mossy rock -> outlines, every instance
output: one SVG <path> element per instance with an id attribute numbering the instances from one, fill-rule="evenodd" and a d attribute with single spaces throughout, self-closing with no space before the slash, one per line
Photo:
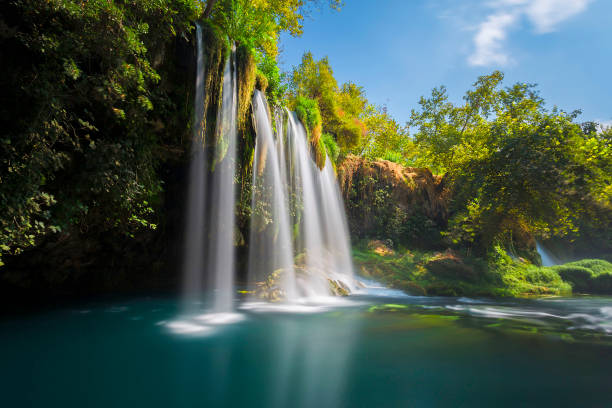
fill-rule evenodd
<path id="1" fill-rule="evenodd" d="M 428 294 L 426 289 L 422 286 L 415 282 L 411 281 L 406 281 L 408 282 L 402 282 L 394 286 L 399 289 L 404 291 L 410 294 L 424 296 Z"/>
<path id="2" fill-rule="evenodd" d="M 457 288 L 451 286 L 446 283 L 442 282 L 434 282 L 434 283 L 427 285 L 425 289 L 426 289 L 427 295 L 442 296 L 458 296 L 464 293 L 460 291 L 458 293 Z"/>
<path id="3" fill-rule="evenodd" d="M 565 281 L 571 284 L 574 291 L 584 293 L 608 294 L 612 294 L 612 263 L 603 260 L 593 259 L 589 259 L 580 261 L 574 262 L 552 267 L 561 277 Z"/>
<path id="4" fill-rule="evenodd" d="M 445 279 L 456 279 L 473 282 L 477 281 L 480 273 L 473 267 L 464 263 L 463 260 L 452 254 L 446 254 L 444 255 L 439 255 L 425 264 L 426 269 L 435 276 Z"/>
<path id="5" fill-rule="evenodd" d="M 258 71 L 257 70 L 255 84 L 255 88 L 265 93 L 269 85 L 268 80 L 262 72 Z"/>
<path id="6" fill-rule="evenodd" d="M 332 294 L 336 296 L 343 296 L 341 297 L 347 296 L 351 293 L 349 289 L 343 282 L 330 279 L 328 279 L 328 280 Z"/>

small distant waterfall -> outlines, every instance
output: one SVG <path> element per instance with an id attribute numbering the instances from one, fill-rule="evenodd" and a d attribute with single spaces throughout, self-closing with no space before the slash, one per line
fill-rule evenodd
<path id="1" fill-rule="evenodd" d="M 184 277 L 184 295 L 193 312 L 195 303 L 201 300 L 205 285 L 213 295 L 211 309 L 214 313 L 227 313 L 233 310 L 235 257 L 234 240 L 235 218 L 235 190 L 234 179 L 236 164 L 236 142 L 237 94 L 235 60 L 235 49 L 227 60 L 224 68 L 221 107 L 218 113 L 215 136 L 212 144 L 205 140 L 205 130 L 202 125 L 205 114 L 204 54 L 201 26 L 196 24 L 197 56 L 197 68 L 194 110 L 195 114 L 187 199 L 183 271 Z M 208 149 L 209 145 L 214 145 L 214 149 Z M 208 276 L 207 283 L 204 276 Z"/>
<path id="2" fill-rule="evenodd" d="M 559 265 L 563 263 L 559 258 L 554 255 L 543 246 L 540 242 L 536 241 L 536 247 L 537 251 L 541 258 L 542 264 L 544 267 Z"/>
<path id="3" fill-rule="evenodd" d="M 353 286 L 353 272 L 348 231 L 344 208 L 332 165 L 328 160 L 322 172 L 316 165 L 310 152 L 305 129 L 294 113 L 279 110 L 275 112 L 276 133 L 274 133 L 265 99 L 261 92 L 256 91 L 253 100 L 257 137 L 253 170 L 253 187 L 249 263 L 249 277 L 251 281 L 260 281 L 279 273 L 284 297 L 289 301 L 318 298 L 332 295 L 331 280 L 336 285 L 351 290 Z"/>

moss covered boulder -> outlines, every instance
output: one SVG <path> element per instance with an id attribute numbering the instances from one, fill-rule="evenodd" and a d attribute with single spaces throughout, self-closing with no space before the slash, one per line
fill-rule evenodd
<path id="1" fill-rule="evenodd" d="M 587 259 L 552 267 L 561 277 L 565 281 L 571 284 L 574 292 L 581 293 L 606 294 L 612 294 L 612 263 L 604 260 L 594 259 Z"/>

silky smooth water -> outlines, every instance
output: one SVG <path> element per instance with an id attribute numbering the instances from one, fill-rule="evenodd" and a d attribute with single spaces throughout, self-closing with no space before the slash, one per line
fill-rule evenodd
<path id="1" fill-rule="evenodd" d="M 209 330 L 192 332 L 180 330 L 180 301 L 172 298 L 133 299 L 96 303 L 0 321 L 0 383 L 2 406 L 11 407 L 401 407 L 465 406 L 494 407 L 541 406 L 610 407 L 612 388 L 612 298 L 581 297 L 565 299 L 491 301 L 482 299 L 409 297 L 370 283 L 370 288 L 339 303 L 292 310 L 289 306 L 242 304 L 243 320 L 231 325 L 200 324 Z"/>
<path id="2" fill-rule="evenodd" d="M 298 251 L 303 252 L 305 256 L 305 266 L 308 273 L 303 275 L 301 287 L 307 297 L 331 296 L 328 282 L 324 275 L 318 272 L 331 268 L 326 263 L 322 222 L 323 209 L 322 204 L 327 197 L 322 197 L 319 184 L 319 170 L 311 157 L 307 141 L 306 130 L 295 113 L 289 113 L 288 120 L 287 138 L 290 142 L 293 167 L 293 173 L 294 185 L 301 204 L 301 222 L 299 226 Z"/>
<path id="3" fill-rule="evenodd" d="M 257 134 L 253 169 L 249 256 L 249 281 L 253 284 L 270 279 L 282 292 L 282 296 L 287 302 L 308 303 L 331 297 L 330 279 L 336 284 L 354 291 L 353 268 L 350 252 L 350 241 L 344 206 L 332 164 L 328 158 L 324 169 L 319 169 L 313 159 L 307 137 L 307 132 L 295 113 L 279 109 L 274 112 L 274 124 L 262 92 L 256 91 L 253 98 L 254 115 Z"/>
<path id="4" fill-rule="evenodd" d="M 536 241 L 536 249 L 541 258 L 542 266 L 548 267 L 551 266 L 559 265 L 564 263 L 550 251 L 541 244 L 540 242 Z"/>
<path id="5" fill-rule="evenodd" d="M 203 273 L 204 269 L 205 215 L 205 193 L 207 186 L 206 170 L 207 164 L 204 148 L 205 136 L 205 130 L 203 126 L 205 85 L 204 47 L 201 26 L 197 22 L 196 27 L 197 51 L 197 64 L 194 103 L 194 115 L 193 130 L 187 192 L 187 201 L 185 206 L 183 258 L 183 294 L 188 304 L 200 296 L 203 288 L 204 277 Z"/>
<path id="6" fill-rule="evenodd" d="M 200 300 L 205 289 L 214 295 L 214 301 L 210 311 L 214 313 L 232 313 L 235 266 L 234 232 L 235 228 L 235 187 L 237 119 L 237 87 L 235 61 L 235 45 L 225 64 L 223 75 L 221 107 L 218 112 L 214 140 L 207 141 L 203 124 L 205 113 L 205 87 L 204 78 L 205 70 L 202 31 L 198 23 L 196 27 L 197 51 L 197 60 L 194 111 L 194 120 L 187 197 L 184 220 L 183 293 L 185 308 Z M 207 147 L 213 146 L 213 156 L 209 159 Z"/>
<path id="7" fill-rule="evenodd" d="M 281 163 L 267 106 L 264 95 L 260 91 L 256 90 L 252 99 L 256 128 L 257 137 L 254 155 L 251 204 L 252 212 L 250 224 L 249 255 L 249 280 L 253 282 L 263 280 L 276 271 L 283 271 L 282 284 L 287 298 L 293 299 L 297 298 L 297 293 L 293 255 L 293 245 L 285 177 L 285 172 L 281 170 Z"/>
<path id="8" fill-rule="evenodd" d="M 218 112 L 215 147 L 215 160 L 211 174 L 212 186 L 210 201 L 211 208 L 208 235 L 209 272 L 211 281 L 210 287 L 214 289 L 215 299 L 213 310 L 217 313 L 227 313 L 232 311 L 235 264 L 235 249 L 234 242 L 236 194 L 235 190 L 237 122 L 237 86 L 235 62 L 235 45 L 225 65 L 223 77 L 222 100 L 221 108 Z"/>

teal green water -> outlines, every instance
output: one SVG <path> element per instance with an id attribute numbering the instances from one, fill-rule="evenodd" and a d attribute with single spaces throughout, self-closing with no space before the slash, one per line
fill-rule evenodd
<path id="1" fill-rule="evenodd" d="M 355 296 L 342 306 L 307 308 L 300 313 L 252 308 L 241 312 L 242 320 L 233 324 L 217 326 L 177 317 L 179 305 L 176 299 L 162 298 L 136 299 L 84 305 L 78 307 L 0 321 L 0 388 L 3 407 L 441 407 L 518 407 L 535 406 L 612 407 L 612 298 L 582 298 L 499 302 L 467 299 Z"/>

